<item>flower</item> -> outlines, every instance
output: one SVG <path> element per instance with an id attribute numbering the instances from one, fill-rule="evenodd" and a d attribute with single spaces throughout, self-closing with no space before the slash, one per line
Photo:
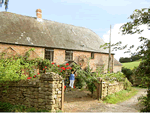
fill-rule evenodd
<path id="1" fill-rule="evenodd" d="M 62 71 L 63 70 L 59 71 L 62 72 Z"/>
<path id="2" fill-rule="evenodd" d="M 36 75 L 33 76 L 36 77 Z"/>
<path id="3" fill-rule="evenodd" d="M 44 70 L 44 69 L 43 68 L 43 70 Z"/>
<path id="4" fill-rule="evenodd" d="M 58 67 L 60 67 L 59 64 Z"/>
<path id="5" fill-rule="evenodd" d="M 73 69 L 71 67 L 67 67 L 66 69 Z"/>
<path id="6" fill-rule="evenodd" d="M 74 87 L 75 89 L 75 86 Z"/>
<path id="7" fill-rule="evenodd" d="M 39 72 L 38 75 L 40 74 Z"/>
<path id="8" fill-rule="evenodd" d="M 70 64 L 68 63 L 66 63 L 66 66 Z"/>
<path id="9" fill-rule="evenodd" d="M 65 68 L 68 69 L 69 69 L 69 67 Z"/>
<path id="10" fill-rule="evenodd" d="M 26 79 L 31 79 L 33 77 L 29 77 Z"/>
<path id="11" fill-rule="evenodd" d="M 45 68 L 47 68 L 46 65 Z"/>
<path id="12" fill-rule="evenodd" d="M 53 64 L 55 63 L 50 63 Z"/>
<path id="13" fill-rule="evenodd" d="M 61 69 L 65 70 L 65 67 L 61 67 Z"/>
<path id="14" fill-rule="evenodd" d="M 64 90 L 66 87 L 67 86 L 64 86 Z"/>

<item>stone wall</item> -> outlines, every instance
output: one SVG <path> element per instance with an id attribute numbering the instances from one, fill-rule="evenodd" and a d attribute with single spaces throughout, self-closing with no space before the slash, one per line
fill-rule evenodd
<path id="1" fill-rule="evenodd" d="M 0 88 L 0 100 L 3 102 L 8 102 L 12 104 L 16 104 L 24 105 L 28 107 L 34 107 L 37 109 L 44 109 L 54 111 L 59 110 L 63 110 L 63 104 L 64 98 L 63 96 L 64 84 L 62 80 L 61 76 L 52 72 L 48 74 L 42 74 L 40 78 L 41 79 L 37 79 L 29 80 L 31 79 L 26 80 L 22 80 L 17 82 L 9 82 L 9 88 L 7 91 L 7 93 L 2 92 L 4 89 L 5 84 L 0 84 L 2 85 Z"/>
<path id="2" fill-rule="evenodd" d="M 124 89 L 124 83 L 122 82 L 118 82 L 114 81 L 113 83 L 108 82 L 110 81 L 105 81 L 99 78 L 98 78 L 100 82 L 101 83 L 95 83 L 95 84 L 97 87 L 96 91 L 94 91 L 93 96 L 99 99 L 100 97 L 102 99 L 108 95 L 112 94 L 116 92 L 118 92 Z"/>

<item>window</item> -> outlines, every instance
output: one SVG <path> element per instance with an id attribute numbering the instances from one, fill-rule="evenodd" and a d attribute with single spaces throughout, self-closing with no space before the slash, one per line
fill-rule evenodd
<path id="1" fill-rule="evenodd" d="M 91 59 L 94 59 L 94 53 L 92 51 L 91 55 Z"/>
<path id="2" fill-rule="evenodd" d="M 54 50 L 52 49 L 45 49 L 45 59 L 50 59 L 48 60 L 53 61 L 54 54 Z"/>
<path id="3" fill-rule="evenodd" d="M 68 61 L 73 61 L 73 51 L 65 51 L 65 60 Z"/>

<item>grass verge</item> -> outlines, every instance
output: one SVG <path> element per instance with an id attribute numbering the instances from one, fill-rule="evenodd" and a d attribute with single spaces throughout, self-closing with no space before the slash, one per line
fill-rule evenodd
<path id="1" fill-rule="evenodd" d="M 121 102 L 122 102 L 129 99 L 138 93 L 138 90 L 134 88 L 132 88 L 131 91 L 125 90 L 120 91 L 110 95 L 106 96 L 103 100 L 104 103 L 108 103 L 115 104 Z"/>
<path id="2" fill-rule="evenodd" d="M 37 109 L 32 107 L 28 108 L 26 106 L 22 105 L 13 105 L 9 103 L 4 102 L 0 102 L 0 112 L 50 112 L 52 111 L 45 110 L 39 109 L 41 110 L 35 110 Z M 61 109 L 60 111 L 56 111 L 58 112 L 62 112 Z"/>

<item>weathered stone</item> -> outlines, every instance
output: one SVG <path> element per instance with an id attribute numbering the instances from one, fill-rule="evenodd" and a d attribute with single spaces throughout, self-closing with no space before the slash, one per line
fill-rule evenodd
<path id="1" fill-rule="evenodd" d="M 63 85 L 60 84 L 58 84 L 58 88 L 59 88 Z"/>
<path id="2" fill-rule="evenodd" d="M 48 84 L 49 86 L 49 88 L 54 88 L 54 84 Z"/>
<path id="3" fill-rule="evenodd" d="M 40 89 L 39 94 L 44 94 L 45 92 L 41 90 Z"/>
<path id="4" fill-rule="evenodd" d="M 61 91 L 58 91 L 58 94 L 61 94 Z"/>
<path id="5" fill-rule="evenodd" d="M 39 102 L 41 103 L 45 101 L 42 99 L 38 99 L 38 103 Z"/>
<path id="6" fill-rule="evenodd" d="M 57 95 L 58 98 L 62 97 L 60 96 L 62 95 Z"/>

